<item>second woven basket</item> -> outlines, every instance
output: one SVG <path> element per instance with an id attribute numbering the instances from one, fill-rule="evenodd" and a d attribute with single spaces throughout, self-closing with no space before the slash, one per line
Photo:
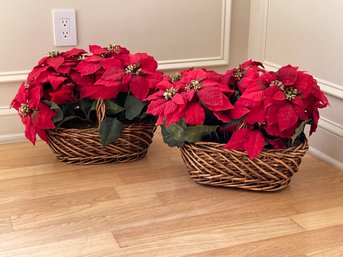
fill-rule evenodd
<path id="1" fill-rule="evenodd" d="M 271 150 L 263 150 L 255 159 L 251 160 L 245 152 L 234 150 L 225 150 L 223 144 L 209 142 L 187 143 L 180 148 L 182 157 L 185 162 L 191 178 L 200 184 L 225 187 L 237 188 L 256 191 L 276 191 L 284 189 L 290 182 L 293 174 L 297 172 L 302 159 L 308 149 L 308 144 L 306 140 L 298 146 L 285 149 Z"/>

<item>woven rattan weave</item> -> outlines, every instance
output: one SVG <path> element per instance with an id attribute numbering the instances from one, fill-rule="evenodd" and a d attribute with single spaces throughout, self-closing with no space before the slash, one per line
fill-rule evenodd
<path id="1" fill-rule="evenodd" d="M 141 124 L 137 123 L 135 124 L 125 125 L 121 135 L 118 139 L 106 147 L 106 148 L 102 146 L 101 140 L 99 135 L 98 128 L 74 129 L 59 128 L 50 130 L 47 131 L 48 137 L 48 143 L 56 155 L 59 160 L 72 164 L 91 164 L 114 163 L 120 163 L 138 160 L 144 157 L 147 152 L 148 148 L 152 141 L 153 133 L 155 128 L 155 124 Z"/>
<path id="2" fill-rule="evenodd" d="M 302 159 L 308 149 L 308 144 L 306 140 L 303 143 L 295 147 L 291 147 L 286 149 L 270 150 L 263 150 L 255 159 L 251 160 L 245 152 L 233 150 L 225 150 L 223 144 L 209 142 L 187 143 L 180 148 L 182 157 L 185 162 L 191 178 L 200 184 L 215 186 L 230 187 L 258 191 L 276 191 L 284 189 L 290 182 L 292 175 L 297 172 Z"/>

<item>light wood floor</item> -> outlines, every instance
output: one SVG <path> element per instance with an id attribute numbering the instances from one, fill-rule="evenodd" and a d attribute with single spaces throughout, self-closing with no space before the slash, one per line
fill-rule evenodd
<path id="1" fill-rule="evenodd" d="M 70 257 L 79 256 L 102 257 L 123 256 L 189 256 L 264 256 L 343 256 L 343 173 L 309 155 L 305 156 L 299 173 L 294 176 L 291 185 L 280 193 L 260 193 L 237 190 L 206 187 L 194 183 L 188 176 L 178 150 L 169 148 L 162 143 L 160 137 L 156 136 L 145 159 L 127 164 L 116 164 L 96 166 L 73 166 L 58 162 L 46 144 L 39 141 L 34 148 L 29 142 L 0 145 L 0 256 Z"/>

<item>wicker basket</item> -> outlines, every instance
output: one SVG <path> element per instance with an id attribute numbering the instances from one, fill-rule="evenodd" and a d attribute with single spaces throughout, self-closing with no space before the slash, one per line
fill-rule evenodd
<path id="1" fill-rule="evenodd" d="M 59 160 L 72 164 L 91 164 L 114 163 L 120 163 L 133 161 L 141 159 L 146 155 L 149 145 L 151 144 L 153 135 L 155 128 L 155 124 L 132 124 L 130 125 L 125 125 L 121 135 L 117 140 L 106 147 L 106 148 L 102 146 L 101 140 L 99 135 L 98 128 L 76 129 L 69 129 L 59 128 L 47 131 L 48 137 L 48 143 Z"/>
<path id="2" fill-rule="evenodd" d="M 234 150 L 225 150 L 223 144 L 210 142 L 188 143 L 180 148 L 183 160 L 186 164 L 191 177 L 199 184 L 236 188 L 258 191 L 276 191 L 284 189 L 290 182 L 292 175 L 297 172 L 302 159 L 308 149 L 308 144 L 306 139 L 303 143 L 295 147 L 291 147 L 286 149 L 274 150 L 263 150 L 255 159 L 251 160 L 245 152 Z"/>

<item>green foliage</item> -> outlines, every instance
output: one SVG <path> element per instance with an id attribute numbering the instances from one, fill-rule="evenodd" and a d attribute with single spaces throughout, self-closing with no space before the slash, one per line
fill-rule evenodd
<path id="1" fill-rule="evenodd" d="M 128 120 L 132 120 L 139 116 L 140 116 L 141 113 L 143 109 L 146 105 L 147 104 L 143 102 L 139 99 L 132 95 L 128 95 L 126 99 L 124 107 L 125 109 L 125 116 Z"/>
<path id="2" fill-rule="evenodd" d="M 111 100 L 106 100 L 105 103 L 106 111 L 106 115 L 115 115 L 125 110 L 124 109 L 124 108 L 118 105 L 118 104 Z"/>
<path id="3" fill-rule="evenodd" d="M 107 146 L 111 143 L 113 142 L 120 136 L 123 129 L 123 123 L 116 119 L 117 118 L 106 117 L 100 124 L 99 128 L 99 132 L 100 136 L 103 146 Z"/>
<path id="4" fill-rule="evenodd" d="M 162 125 L 162 134 L 164 142 L 168 144 L 170 146 L 181 146 L 186 142 L 197 142 L 201 140 L 203 136 L 208 135 L 216 131 L 218 127 L 219 126 L 200 125 L 192 126 L 188 126 L 186 125 L 184 120 L 181 120 L 181 121 L 177 123 L 173 123 L 169 126 Z"/>
<path id="5" fill-rule="evenodd" d="M 292 146 L 300 134 L 304 131 L 304 128 L 306 124 L 311 124 L 311 119 L 303 121 L 300 125 L 296 130 L 294 134 L 291 138 L 292 142 Z"/>

